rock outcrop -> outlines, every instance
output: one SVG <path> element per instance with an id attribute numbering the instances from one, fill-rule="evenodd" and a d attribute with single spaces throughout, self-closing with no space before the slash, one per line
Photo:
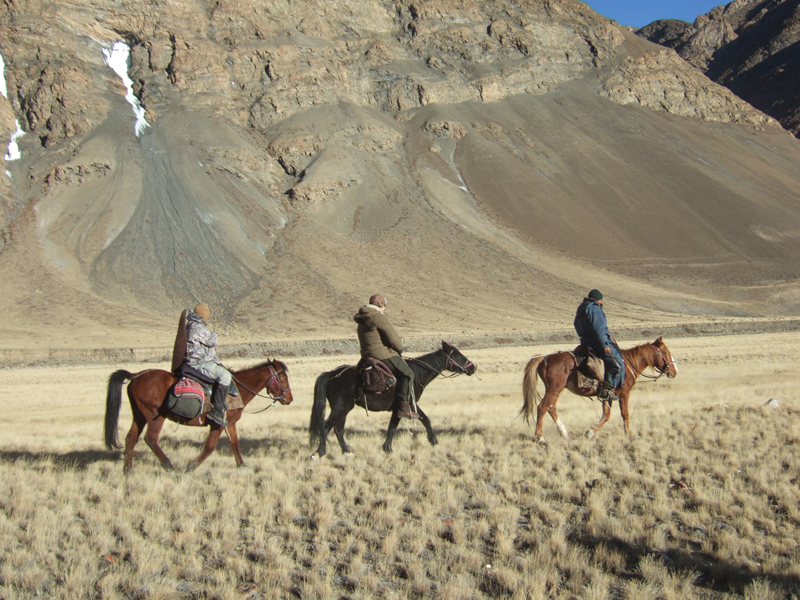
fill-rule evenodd
<path id="1" fill-rule="evenodd" d="M 793 0 L 734 0 L 726 5 L 717 7 L 707 14 L 698 16 L 693 25 L 677 21 L 657 21 L 636 32 L 650 41 L 675 49 L 684 59 L 704 72 L 713 80 L 727 87 L 744 100 L 781 122 L 786 129 L 800 137 L 800 39 L 800 4 Z"/>

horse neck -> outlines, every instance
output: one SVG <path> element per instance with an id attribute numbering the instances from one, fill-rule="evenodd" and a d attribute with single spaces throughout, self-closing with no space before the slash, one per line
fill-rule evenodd
<path id="1" fill-rule="evenodd" d="M 623 356 L 638 373 L 640 373 L 648 367 L 654 367 L 654 356 L 655 352 L 652 344 L 645 344 L 640 346 L 639 346 L 623 351 Z"/>
<path id="2" fill-rule="evenodd" d="M 273 366 L 271 361 L 243 371 L 233 373 L 234 377 L 243 385 L 238 386 L 241 398 L 244 405 L 254 398 L 253 392 L 258 393 L 265 387 L 271 375 L 269 371 L 269 367 Z M 243 386 L 250 389 L 245 389 Z"/>
<path id="3" fill-rule="evenodd" d="M 434 379 L 445 369 L 446 363 L 444 351 L 440 349 L 407 362 L 414 373 L 415 379 L 423 388 L 429 384 Z"/>

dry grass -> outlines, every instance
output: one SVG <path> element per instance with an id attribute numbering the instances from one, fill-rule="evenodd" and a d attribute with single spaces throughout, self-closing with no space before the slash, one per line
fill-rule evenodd
<path id="1" fill-rule="evenodd" d="M 573 437 L 563 441 L 550 420 L 545 425 L 546 449 L 532 444 L 532 431 L 515 417 L 521 405 L 521 369 L 532 354 L 552 350 L 542 347 L 467 351 L 482 377 L 435 381 L 422 399 L 442 442 L 431 448 L 420 426 L 412 424 L 396 438 L 392 456 L 381 452 L 387 417 L 355 410 L 347 422 L 354 457 L 343 457 L 333 439 L 329 457 L 311 462 L 306 433 L 314 376 L 347 358 L 288 359 L 296 403 L 257 415 L 245 415 L 240 429 L 247 468 L 237 469 L 225 443 L 196 473 L 164 472 L 144 442 L 139 444 L 132 474 L 124 477 L 119 457 L 101 450 L 104 380 L 115 367 L 68 369 L 24 369 L 0 372 L 0 389 L 5 425 L 0 447 L 0 598 L 408 598 L 622 598 L 626 599 L 787 598 L 800 596 L 800 473 L 798 411 L 793 395 L 800 382 L 793 358 L 800 354 L 800 337 L 788 335 L 666 340 L 681 363 L 677 380 L 639 384 L 632 394 L 632 422 L 636 435 L 626 439 L 617 410 L 595 441 L 581 435 L 600 415 L 597 404 L 565 393 L 558 408 Z M 185 465 L 198 453 L 204 436 L 200 430 L 166 425 L 161 441 L 175 465 Z M 780 409 L 761 408 L 768 398 L 779 399 Z M 129 415 L 123 408 L 121 434 L 127 431 Z"/>

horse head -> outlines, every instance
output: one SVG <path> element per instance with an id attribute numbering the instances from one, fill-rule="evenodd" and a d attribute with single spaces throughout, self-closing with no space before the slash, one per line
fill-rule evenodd
<path id="1" fill-rule="evenodd" d="M 293 398 L 288 379 L 288 370 L 286 366 L 283 362 L 276 360 L 270 360 L 264 366 L 267 372 L 268 379 L 265 387 L 269 396 L 283 405 L 287 405 L 291 403 Z"/>
<path id="2" fill-rule="evenodd" d="M 676 363 L 673 358 L 670 351 L 664 342 L 662 337 L 660 337 L 651 344 L 655 349 L 654 358 L 654 368 L 660 373 L 665 375 L 669 378 L 674 378 L 677 374 L 677 368 Z"/>
<path id="3" fill-rule="evenodd" d="M 442 341 L 442 350 L 445 354 L 447 358 L 447 362 L 445 368 L 448 371 L 460 374 L 473 375 L 478 367 L 465 356 L 456 348 L 444 341 Z"/>

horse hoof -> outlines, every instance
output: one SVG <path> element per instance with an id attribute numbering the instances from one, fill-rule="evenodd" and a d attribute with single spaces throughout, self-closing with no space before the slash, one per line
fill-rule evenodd
<path id="1" fill-rule="evenodd" d="M 348 452 L 343 453 L 343 456 L 346 457 L 353 457 L 354 455 L 354 453 L 348 451 Z"/>
<path id="2" fill-rule="evenodd" d="M 590 429 L 585 434 L 587 439 L 594 439 L 595 437 L 595 433 L 594 431 Z"/>
<path id="3" fill-rule="evenodd" d="M 319 456 L 317 453 L 315 453 L 310 456 L 310 460 L 315 461 L 319 460 L 320 457 Z"/>
<path id="4" fill-rule="evenodd" d="M 542 437 L 537 439 L 537 444 L 541 446 L 547 446 L 547 444 L 546 440 Z"/>

